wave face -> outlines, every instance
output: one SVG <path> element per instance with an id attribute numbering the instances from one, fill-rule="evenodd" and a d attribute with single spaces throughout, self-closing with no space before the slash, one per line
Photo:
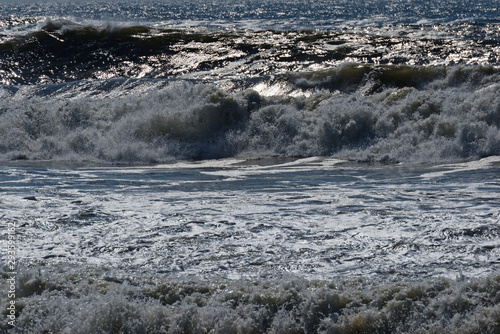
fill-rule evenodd
<path id="1" fill-rule="evenodd" d="M 197 82 L 164 80 L 117 80 L 83 81 L 54 85 L 22 86 L 4 86 L 0 93 L 0 151 L 3 159 L 44 159 L 139 163 L 161 162 L 182 159 L 202 159 L 235 157 L 331 155 L 335 157 L 367 161 L 413 161 L 422 162 L 474 158 L 500 154 L 500 72 L 492 67 L 451 67 L 375 66 L 346 65 L 323 71 L 287 74 L 250 83 L 248 88 L 234 91 L 224 90 L 217 85 Z"/>

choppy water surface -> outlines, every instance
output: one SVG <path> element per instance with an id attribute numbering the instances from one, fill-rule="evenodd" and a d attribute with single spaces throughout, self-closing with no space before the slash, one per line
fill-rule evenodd
<path id="1" fill-rule="evenodd" d="M 276 165 L 248 165 L 235 161 L 220 161 L 221 167 L 216 167 L 216 163 L 158 166 L 147 168 L 98 168 L 70 170 L 34 168 L 22 173 L 18 168 L 4 168 L 2 172 L 5 211 L 4 218 L 17 220 L 23 245 L 20 254 L 23 260 L 42 261 L 54 258 L 65 261 L 112 266 L 130 266 L 156 272 L 231 277 L 253 277 L 291 273 L 311 278 L 356 277 L 409 277 L 419 279 L 441 275 L 453 277 L 462 275 L 482 276 L 495 272 L 498 261 L 499 211 L 497 158 L 492 158 L 464 164 L 431 167 L 351 164 L 323 158 L 309 158 Z M 37 200 L 22 199 L 33 195 Z"/>
<path id="2" fill-rule="evenodd" d="M 4 249 L 0 274 L 1 333 L 20 333 L 496 333 L 500 333 L 500 71 L 500 25 L 497 1 L 281 1 L 265 0 L 200 2 L 188 1 L 45 2 L 41 4 L 25 2 L 0 3 L 0 228 Z M 6 308 L 15 300 L 15 312 Z M 8 322 L 15 315 L 15 328 Z"/>
<path id="3" fill-rule="evenodd" d="M 124 328 L 147 328 L 154 332 L 175 332 L 176 326 L 188 326 L 180 332 L 202 332 L 212 327 L 223 333 L 225 328 L 283 332 L 287 327 L 310 332 L 337 328 L 341 331 L 362 326 L 365 330 L 408 331 L 425 328 L 455 330 L 479 327 L 470 317 L 483 317 L 484 327 L 493 334 L 497 329 L 499 249 L 499 159 L 495 157 L 464 163 L 440 165 L 372 165 L 316 157 L 298 160 L 227 160 L 145 167 L 100 167 L 56 168 L 7 166 L 1 170 L 3 222 L 16 222 L 18 237 L 18 255 L 24 274 L 20 280 L 25 308 L 19 319 L 25 328 L 72 328 L 78 332 L 77 326 L 50 317 L 39 321 L 38 304 L 68 314 L 81 303 L 113 313 L 112 319 L 106 318 L 85 307 L 74 323 L 82 322 L 84 316 L 98 317 L 96 327 L 104 331 L 116 321 Z M 136 313 L 137 322 L 126 323 L 128 312 Z M 407 305 L 402 315 L 394 313 L 402 305 Z M 446 312 L 458 312 L 462 317 L 456 319 Z M 224 314 L 232 320 L 217 318 Z M 67 299 L 61 293 L 73 296 Z"/>

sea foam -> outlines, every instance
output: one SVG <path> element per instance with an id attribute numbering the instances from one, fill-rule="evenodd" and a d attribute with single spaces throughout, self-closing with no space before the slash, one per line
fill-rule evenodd
<path id="1" fill-rule="evenodd" d="M 116 272 L 106 274 L 95 268 L 87 268 L 84 275 L 81 270 L 65 267 L 63 271 L 42 273 L 28 272 L 21 277 L 18 290 L 20 295 L 19 302 L 22 312 L 18 320 L 18 326 L 24 332 L 119 333 L 226 333 L 230 332 L 251 333 L 430 333 L 440 332 L 461 333 L 496 333 L 499 327 L 500 311 L 498 304 L 499 276 L 494 276 L 466 281 L 441 279 L 431 279 L 417 283 L 405 282 L 382 285 L 373 285 L 362 280 L 326 281 L 308 281 L 290 277 L 277 281 L 223 281 L 204 282 L 197 280 L 166 279 L 156 276 L 145 279 Z"/>
<path id="2" fill-rule="evenodd" d="M 189 81 L 149 80 L 122 80 L 70 83 L 46 86 L 3 87 L 1 94 L 5 97 L 0 103 L 0 153 L 3 160 L 18 159 L 44 159 L 90 161 L 113 163 L 146 163 L 190 159 L 273 156 L 305 157 L 323 155 L 344 159 L 368 161 L 399 161 L 430 162 L 474 158 L 500 154 L 500 90 L 498 70 L 481 67 L 426 68 L 398 67 L 360 67 L 351 65 L 326 72 L 295 74 L 260 82 L 260 94 L 250 88 L 232 91 L 218 88 L 216 83 L 206 84 Z M 266 96 L 262 83 L 271 90 L 276 83 L 294 93 Z"/>

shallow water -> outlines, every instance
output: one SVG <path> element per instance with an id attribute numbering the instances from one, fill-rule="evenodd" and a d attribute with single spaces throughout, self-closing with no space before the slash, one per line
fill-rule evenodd
<path id="1" fill-rule="evenodd" d="M 2 199 L 4 219 L 16 222 L 21 245 L 18 255 L 25 261 L 36 263 L 53 258 L 59 261 L 145 269 L 163 273 L 231 278 L 273 276 L 289 273 L 308 278 L 324 279 L 340 276 L 420 279 L 437 276 L 454 278 L 462 275 L 477 277 L 495 273 L 498 264 L 499 210 L 498 185 L 498 159 L 494 157 L 464 164 L 431 166 L 379 165 L 356 164 L 316 157 L 269 165 L 251 164 L 255 161 L 228 160 L 146 167 L 105 167 L 62 169 L 4 167 L 2 171 Z"/>

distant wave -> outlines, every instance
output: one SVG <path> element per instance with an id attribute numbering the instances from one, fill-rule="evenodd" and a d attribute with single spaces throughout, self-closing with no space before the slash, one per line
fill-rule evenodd
<path id="1" fill-rule="evenodd" d="M 419 162 L 474 158 L 500 154 L 500 71 L 490 67 L 447 67 L 369 66 L 346 65 L 325 71 L 298 73 L 264 79 L 243 90 L 228 91 L 211 84 L 183 81 L 148 80 L 88 81 L 45 86 L 9 86 L 0 90 L 0 154 L 2 159 L 43 159 L 100 161 L 114 163 L 145 163 L 189 159 L 200 159 L 242 156 L 305 156 L 326 155 L 362 161 L 414 161 Z"/>
<path id="2" fill-rule="evenodd" d="M 323 28 L 344 25 L 354 25 L 371 26 L 424 23 L 443 24 L 454 22 L 498 22 L 498 13 L 490 0 L 474 0 L 436 1 L 431 4 L 427 1 L 417 0 L 409 2 L 404 0 L 381 0 L 375 1 L 353 0 L 307 0 L 297 1 L 253 0 L 242 1 L 220 0 L 208 3 L 196 0 L 172 0 L 168 1 L 154 0 L 100 1 L 81 0 L 77 1 L 41 1 L 42 6 L 32 5 L 36 0 L 19 0 L 0 4 L 0 17 L 8 17 L 13 13 L 20 13 L 45 17 L 59 17 L 67 14 L 97 20 L 144 22 L 181 22 L 185 24 L 200 22 L 226 27 L 243 26 L 251 28 L 278 30 Z"/>
<path id="3" fill-rule="evenodd" d="M 234 80 L 291 72 L 327 69 L 346 63 L 357 63 L 377 65 L 392 65 L 429 66 L 478 65 L 499 67 L 500 63 L 500 36 L 495 25 L 471 23 L 462 23 L 457 25 L 427 26 L 406 26 L 346 28 L 329 31 L 300 30 L 294 31 L 215 30 L 197 29 L 176 29 L 143 25 L 111 24 L 81 24 L 65 19 L 47 20 L 41 27 L 30 32 L 0 36 L 0 69 L 1 83 L 6 85 L 58 83 L 90 79 L 131 78 L 177 78 L 207 80 Z"/>

